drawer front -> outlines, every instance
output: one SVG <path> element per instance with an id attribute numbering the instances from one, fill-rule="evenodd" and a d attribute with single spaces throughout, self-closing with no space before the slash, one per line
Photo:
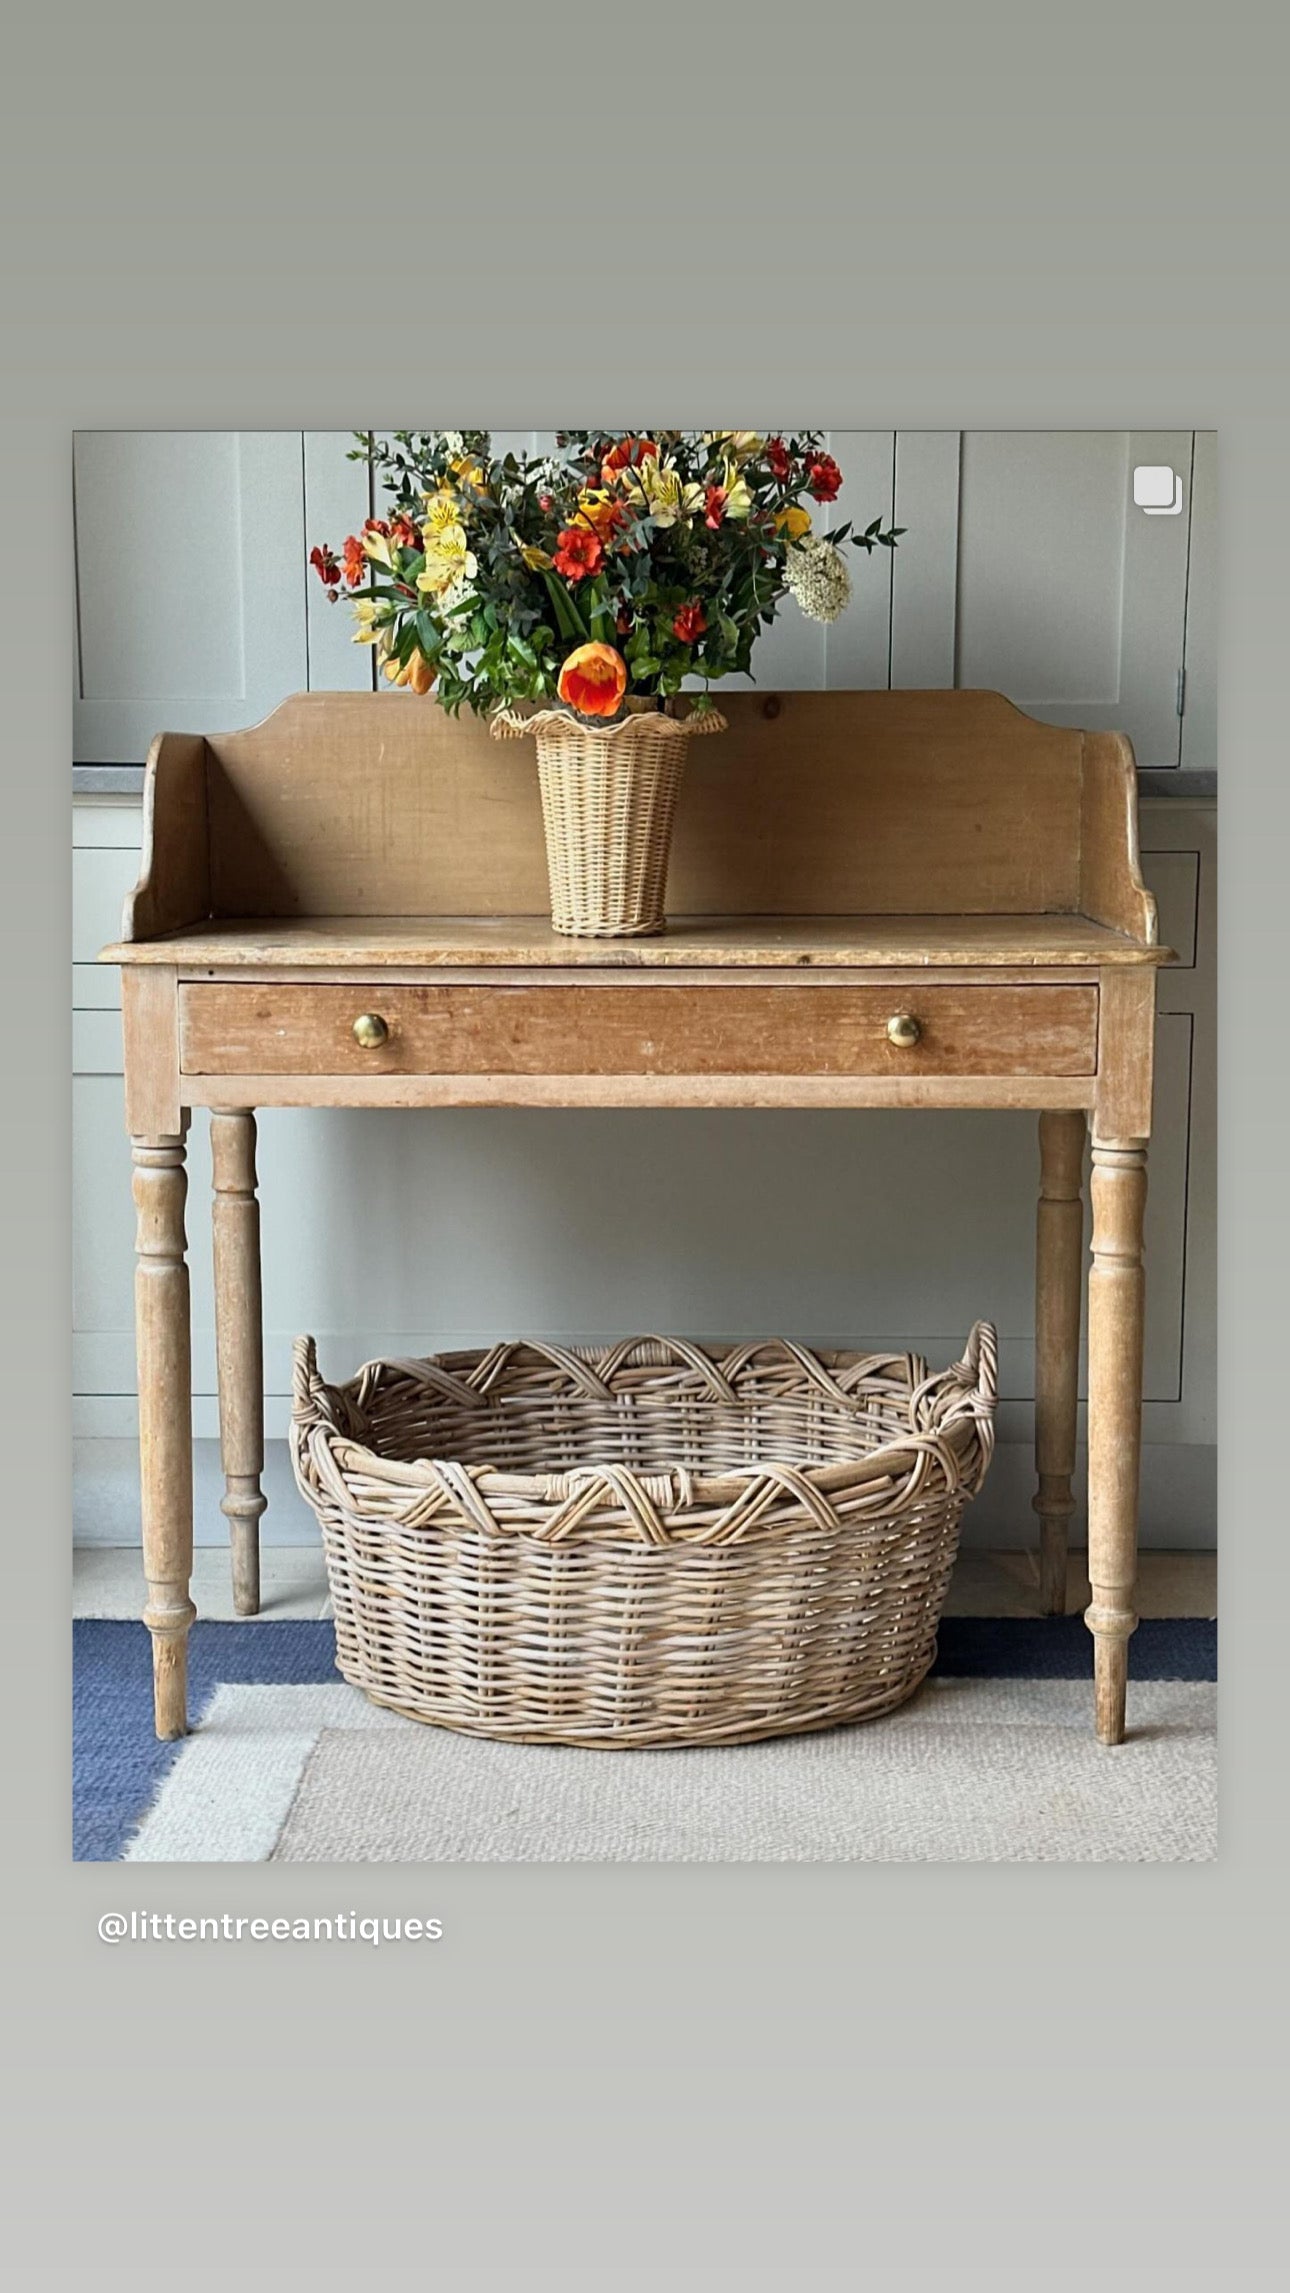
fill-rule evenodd
<path id="1" fill-rule="evenodd" d="M 657 983 L 383 986 L 368 981 L 347 985 L 192 983 L 180 989 L 181 1067 L 191 1075 L 834 1075 L 1083 1076 L 1096 1071 L 1097 989 L 1086 985 L 885 986 Z"/>

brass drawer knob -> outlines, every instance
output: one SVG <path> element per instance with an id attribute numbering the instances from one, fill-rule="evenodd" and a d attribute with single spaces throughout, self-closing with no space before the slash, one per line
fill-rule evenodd
<path id="1" fill-rule="evenodd" d="M 901 1049 L 910 1049 L 920 1041 L 922 1030 L 919 1020 L 911 1013 L 904 1012 L 893 1015 L 887 1022 L 886 1033 L 890 1044 Z"/>
<path id="2" fill-rule="evenodd" d="M 357 1043 L 364 1048 L 375 1048 L 385 1043 L 389 1035 L 388 1022 L 379 1015 L 365 1012 L 355 1019 L 352 1032 Z"/>

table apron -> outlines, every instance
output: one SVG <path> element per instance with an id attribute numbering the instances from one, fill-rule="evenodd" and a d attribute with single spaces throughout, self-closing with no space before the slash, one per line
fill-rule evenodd
<path id="1" fill-rule="evenodd" d="M 402 1107 L 797 1108 L 1092 1109 L 1098 1100 L 1096 1076 L 955 1076 L 677 1075 L 655 1076 L 587 1075 L 277 1075 L 231 1074 L 217 1077 L 185 1075 L 178 1080 L 181 1105 L 219 1109 L 286 1107 Z"/>

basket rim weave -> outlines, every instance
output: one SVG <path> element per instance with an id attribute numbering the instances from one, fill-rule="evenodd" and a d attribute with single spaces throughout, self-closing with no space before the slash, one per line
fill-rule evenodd
<path id="1" fill-rule="evenodd" d="M 508 705 L 499 706 L 489 717 L 489 728 L 493 739 L 518 738 L 542 731 L 568 730 L 581 736 L 591 735 L 607 744 L 634 730 L 640 739 L 647 734 L 664 739 L 685 739 L 727 730 L 727 721 L 715 707 L 700 711 L 691 710 L 682 718 L 649 708 L 626 708 L 622 715 L 606 720 L 586 717 L 563 704 L 538 708 L 529 713 Z"/>
<path id="2" fill-rule="evenodd" d="M 731 1544 L 802 1525 L 803 1514 L 830 1531 L 844 1518 L 857 1524 L 919 1501 L 965 1500 L 977 1492 L 993 1451 L 998 1339 L 992 1323 L 977 1321 L 959 1361 L 933 1374 L 919 1355 L 816 1351 L 785 1338 L 707 1347 L 687 1339 L 634 1338 L 606 1347 L 564 1347 L 529 1339 L 423 1358 L 372 1360 L 340 1386 L 329 1386 L 319 1372 L 315 1339 L 301 1335 L 293 1348 L 292 1438 L 299 1478 L 324 1487 L 342 1507 L 356 1502 L 352 1482 L 377 1484 L 402 1499 L 388 1520 L 406 1529 L 429 1527 L 441 1512 L 467 1520 L 487 1533 L 545 1544 L 635 1542 L 662 1545 Z M 713 1402 L 739 1405 L 740 1385 L 772 1362 L 794 1370 L 836 1408 L 856 1409 L 902 1364 L 911 1428 L 850 1460 L 816 1466 L 767 1460 L 706 1476 L 684 1467 L 643 1472 L 623 1464 L 592 1463 L 559 1472 L 526 1472 L 439 1458 L 401 1460 L 384 1454 L 363 1438 L 367 1402 L 381 1381 L 396 1375 L 433 1389 L 460 1408 L 484 1407 L 514 1369 L 543 1364 L 551 1371 L 552 1388 L 613 1404 L 615 1377 L 628 1368 L 686 1369 Z"/>

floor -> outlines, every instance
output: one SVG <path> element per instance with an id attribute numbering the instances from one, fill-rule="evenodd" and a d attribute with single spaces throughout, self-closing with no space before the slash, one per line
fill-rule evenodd
<path id="1" fill-rule="evenodd" d="M 1037 1574 L 1033 1555 L 1025 1551 L 965 1552 L 958 1559 L 946 1606 L 948 1616 L 1022 1617 L 1037 1614 Z M 1217 1613 L 1217 1562 L 1215 1553 L 1148 1551 L 1141 1555 L 1137 1606 L 1142 1617 L 1213 1618 Z M 138 1617 L 144 1599 L 138 1548 L 81 1547 L 73 1555 L 73 1614 L 82 1617 Z M 261 1566 L 263 1615 L 278 1619 L 317 1619 L 331 1614 L 321 1550 L 295 1546 L 263 1549 Z M 201 1547 L 194 1556 L 192 1596 L 199 1615 L 214 1620 L 233 1618 L 228 1556 L 221 1547 Z M 1071 1553 L 1066 1609 L 1077 1613 L 1090 1597 L 1083 1552 Z"/>

